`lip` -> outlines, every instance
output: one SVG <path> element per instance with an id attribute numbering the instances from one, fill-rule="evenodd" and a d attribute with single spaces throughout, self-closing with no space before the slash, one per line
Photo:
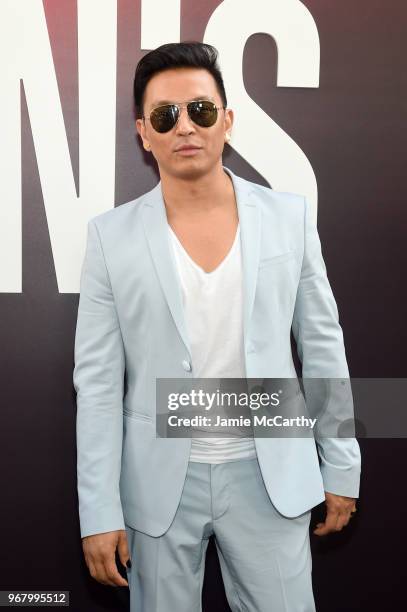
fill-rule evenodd
<path id="1" fill-rule="evenodd" d="M 175 150 L 175 152 L 183 156 L 192 156 L 196 154 L 203 149 L 201 147 L 189 146 L 187 145 Z"/>
<path id="2" fill-rule="evenodd" d="M 194 145 L 183 145 L 181 146 L 175 150 L 177 152 L 185 150 L 198 149 L 202 148 Z"/>

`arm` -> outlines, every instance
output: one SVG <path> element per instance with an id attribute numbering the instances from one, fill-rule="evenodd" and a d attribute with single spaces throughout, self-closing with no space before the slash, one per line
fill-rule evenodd
<path id="1" fill-rule="evenodd" d="M 125 529 L 119 490 L 123 428 L 122 406 L 125 363 L 123 343 L 107 269 L 97 227 L 91 219 L 88 224 L 87 246 L 81 274 L 80 294 L 75 341 L 75 362 L 73 380 L 77 395 L 77 465 L 79 512 L 82 538 L 92 534 Z"/>
<path id="2" fill-rule="evenodd" d="M 320 241 L 315 220 L 313 220 L 308 202 L 304 197 L 304 255 L 293 318 L 292 328 L 297 345 L 297 351 L 302 364 L 302 372 L 305 390 L 309 378 L 341 378 L 350 379 L 345 353 L 342 329 L 339 323 L 338 310 L 327 276 L 325 264 L 322 255 Z M 360 448 L 356 438 L 339 438 L 329 437 L 315 437 L 321 461 L 320 467 L 325 491 L 343 496 L 358 497 L 361 466 Z M 349 393 L 345 393 L 343 405 L 336 403 L 342 421 L 346 413 L 347 418 L 353 418 L 353 402 L 349 400 Z M 322 415 L 322 405 L 316 413 Z M 333 422 L 332 414 L 327 417 Z M 346 387 L 350 389 L 350 380 Z"/>

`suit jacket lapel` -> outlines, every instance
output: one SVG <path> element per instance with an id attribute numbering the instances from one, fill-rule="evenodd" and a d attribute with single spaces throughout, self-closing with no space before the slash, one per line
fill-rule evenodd
<path id="1" fill-rule="evenodd" d="M 246 346 L 250 320 L 253 307 L 256 288 L 258 268 L 261 244 L 261 212 L 259 204 L 255 197 L 253 185 L 250 182 L 236 175 L 229 169 L 223 166 L 224 170 L 231 176 L 235 192 L 239 218 L 240 228 L 242 258 L 243 290 L 244 337 Z"/>
<path id="2" fill-rule="evenodd" d="M 192 360 L 191 350 L 183 310 L 181 285 L 176 267 L 176 263 L 169 239 L 166 211 L 161 189 L 161 180 L 145 197 L 142 217 L 145 234 L 156 271 L 166 300 L 175 323 Z"/>
<path id="3" fill-rule="evenodd" d="M 175 323 L 192 360 L 191 349 L 184 315 L 182 299 L 182 292 L 172 247 L 169 240 L 167 216 L 161 186 L 161 180 L 157 185 L 144 196 L 142 217 L 144 230 L 151 254 L 164 295 Z M 260 207 L 253 194 L 253 189 L 249 181 L 237 176 L 229 169 L 223 166 L 225 172 L 229 174 L 233 182 L 239 216 L 242 254 L 243 282 L 244 335 L 246 341 L 249 323 L 253 306 L 256 286 L 258 265 L 260 254 Z"/>

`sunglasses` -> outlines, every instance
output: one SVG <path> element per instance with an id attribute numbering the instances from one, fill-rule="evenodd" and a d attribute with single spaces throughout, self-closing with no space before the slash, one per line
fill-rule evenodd
<path id="1" fill-rule="evenodd" d="M 178 122 L 183 104 L 172 103 L 159 106 L 153 109 L 148 117 L 143 116 L 142 119 L 149 119 L 153 128 L 160 133 L 165 133 L 171 130 Z M 201 127 L 210 127 L 216 123 L 218 114 L 218 110 L 225 109 L 224 105 L 218 108 L 214 102 L 207 100 L 197 100 L 186 103 L 188 115 L 193 122 Z"/>

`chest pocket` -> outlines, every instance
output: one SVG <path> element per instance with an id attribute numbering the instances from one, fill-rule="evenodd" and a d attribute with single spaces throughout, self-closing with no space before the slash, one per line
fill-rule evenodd
<path id="1" fill-rule="evenodd" d="M 295 260 L 296 252 L 295 250 L 291 250 L 283 253 L 270 256 L 263 257 L 259 262 L 259 269 L 267 266 L 281 264 Z"/>

